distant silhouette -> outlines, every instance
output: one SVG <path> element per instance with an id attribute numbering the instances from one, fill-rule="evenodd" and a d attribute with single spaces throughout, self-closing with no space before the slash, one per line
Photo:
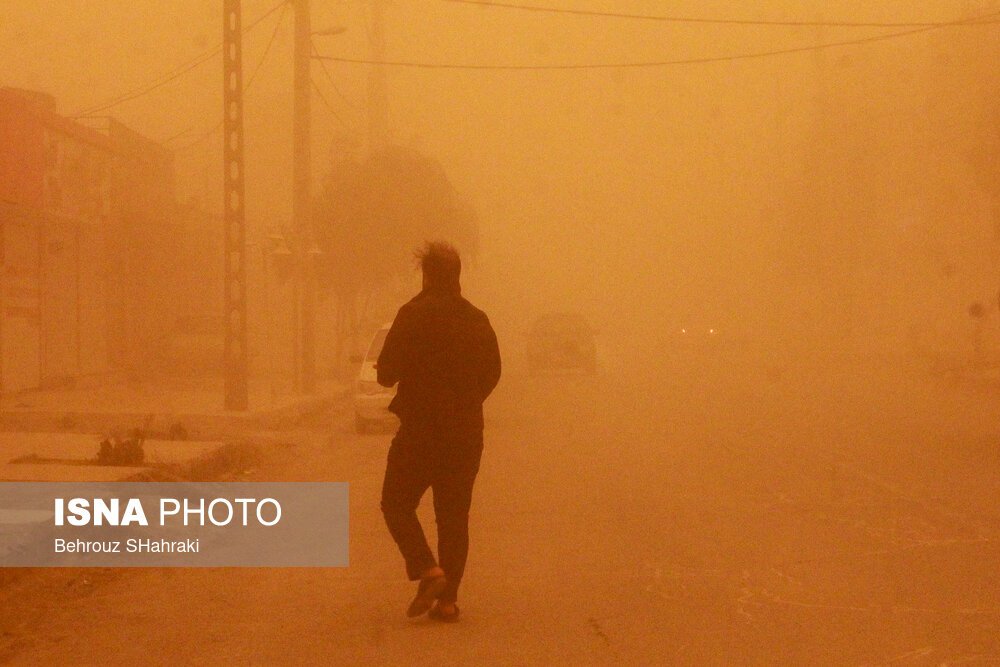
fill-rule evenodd
<path id="1" fill-rule="evenodd" d="M 421 582 L 406 614 L 413 617 L 429 611 L 432 618 L 450 622 L 458 619 L 457 594 L 464 570 L 469 546 L 468 521 L 473 489 L 483 449 L 483 403 L 500 380 L 501 364 L 497 339 L 486 315 L 461 296 L 460 282 L 461 262 L 457 250 L 445 243 L 427 243 L 417 254 L 423 272 L 423 289 L 416 297 L 401 307 L 389 331 L 377 363 L 378 383 L 389 388 L 398 382 L 397 394 L 388 408 L 399 416 L 401 425 L 390 447 L 382 492 L 381 507 L 390 532 L 403 555 L 409 580 Z M 438 562 L 431 551 L 415 511 L 426 489 L 431 488 L 438 531 Z"/>

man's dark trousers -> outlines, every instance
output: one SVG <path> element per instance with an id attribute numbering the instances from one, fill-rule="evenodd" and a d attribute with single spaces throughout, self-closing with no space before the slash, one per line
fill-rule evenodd
<path id="1" fill-rule="evenodd" d="M 469 545 L 468 528 L 473 486 L 478 472 L 483 448 L 482 431 L 461 432 L 444 428 L 409 427 L 404 423 L 393 440 L 389 452 L 382 492 L 381 507 L 390 532 L 405 560 L 409 580 L 418 580 L 422 573 L 438 564 L 445 572 L 447 587 L 439 598 L 445 602 L 455 602 L 465 567 Z M 435 561 L 416 513 L 420 500 L 428 488 L 432 490 L 435 515 L 438 529 L 438 549 L 439 563 Z"/>

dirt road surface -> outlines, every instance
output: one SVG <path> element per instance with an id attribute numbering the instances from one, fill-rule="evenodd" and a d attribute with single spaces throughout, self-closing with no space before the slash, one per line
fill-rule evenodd
<path id="1" fill-rule="evenodd" d="M 13 664 L 373 665 L 936 664 L 1000 664 L 1000 427 L 995 395 L 935 378 L 917 366 L 849 358 L 814 366 L 770 364 L 721 353 L 681 361 L 675 366 L 595 377 L 508 375 L 488 405 L 486 451 L 473 505 L 472 550 L 460 601 L 464 616 L 457 626 L 405 619 L 403 612 L 412 592 L 377 506 L 389 434 L 356 436 L 346 410 L 280 435 L 290 446 L 270 448 L 266 461 L 247 479 L 348 481 L 351 485 L 351 567 L 344 569 L 79 570 L 31 573 L 2 590 L 2 653 Z M 430 533 L 434 531 L 427 498 L 421 512 Z"/>

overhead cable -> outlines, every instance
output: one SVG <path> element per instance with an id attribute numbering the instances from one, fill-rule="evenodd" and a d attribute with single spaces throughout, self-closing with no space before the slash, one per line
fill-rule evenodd
<path id="1" fill-rule="evenodd" d="M 288 5 L 284 3 L 281 7 L 281 11 L 272 32 L 260 58 L 250 76 L 245 83 L 244 93 L 250 88 L 265 63 L 276 40 L 284 19 Z"/>
<path id="2" fill-rule="evenodd" d="M 341 100 L 349 107 L 355 110 L 360 111 L 359 107 L 342 93 L 327 65 L 323 60 L 319 60 L 323 73 L 334 91 Z M 314 57 L 320 55 L 316 47 L 314 41 L 311 45 L 312 55 Z"/>
<path id="3" fill-rule="evenodd" d="M 243 90 L 244 94 L 249 91 L 268 58 L 272 47 L 276 40 L 279 31 L 283 22 L 287 5 L 283 5 L 281 13 L 278 18 L 270 37 L 263 51 L 261 56 L 250 75 L 245 82 Z M 214 135 L 222 129 L 224 123 L 224 119 L 220 119 L 212 128 L 197 139 L 176 150 L 186 150 L 201 143 Z"/>
<path id="4" fill-rule="evenodd" d="M 492 8 L 517 10 L 529 12 L 578 16 L 679 23 L 751 26 L 797 27 L 879 28 L 924 27 L 951 25 L 951 23 L 934 22 L 854 21 L 755 19 L 708 18 L 687 16 L 639 14 L 592 10 L 565 8 L 494 1 L 490 0 L 441 0 L 442 2 Z"/>
<path id="5" fill-rule="evenodd" d="M 345 129 L 351 129 L 345 122 L 316 83 L 315 78 L 309 78 L 313 88 L 326 109 L 337 122 Z"/>
<path id="6" fill-rule="evenodd" d="M 861 45 L 911 36 L 944 28 L 972 24 L 999 24 L 1000 11 L 968 20 L 934 24 L 928 26 L 861 38 L 779 49 L 721 56 L 709 56 L 677 59 L 612 63 L 544 64 L 486 64 L 438 63 L 398 60 L 376 60 L 321 55 L 313 57 L 322 60 L 347 63 L 422 69 L 516 71 L 585 70 L 650 68 L 714 63 L 756 59 L 782 55 L 822 50 L 837 47 Z"/>
<path id="7" fill-rule="evenodd" d="M 71 116 L 76 118 L 98 113 L 143 96 L 177 79 L 210 60 L 221 52 L 222 44 L 220 43 L 212 48 L 132 91 L 106 102 L 80 111 Z M 284 9 L 287 3 L 283 0 L 243 28 L 243 34 L 247 33 L 276 12 Z"/>

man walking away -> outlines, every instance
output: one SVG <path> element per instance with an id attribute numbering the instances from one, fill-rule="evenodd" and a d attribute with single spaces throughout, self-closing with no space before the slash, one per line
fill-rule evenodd
<path id="1" fill-rule="evenodd" d="M 388 527 L 405 560 L 408 579 L 419 582 L 417 592 L 406 614 L 412 618 L 427 612 L 438 621 L 458 620 L 457 593 L 464 571 L 469 545 L 468 520 L 473 488 L 483 448 L 483 403 L 500 380 L 501 364 L 497 340 L 487 316 L 462 297 L 460 285 L 461 260 L 456 249 L 445 243 L 427 243 L 417 254 L 423 276 L 423 290 L 400 309 L 388 333 L 377 363 L 378 383 L 389 388 L 398 382 L 398 391 L 389 408 L 400 418 L 400 427 L 389 449 L 380 505 Z M 438 533 L 438 558 L 434 557 L 415 512 L 426 489 L 431 488 Z"/>

